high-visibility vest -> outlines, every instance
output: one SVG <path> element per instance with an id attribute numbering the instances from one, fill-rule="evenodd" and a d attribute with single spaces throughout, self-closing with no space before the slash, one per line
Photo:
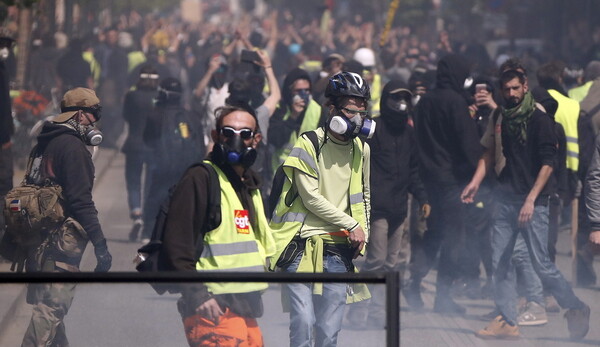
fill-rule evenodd
<path id="1" fill-rule="evenodd" d="M 371 93 L 370 108 L 371 118 L 375 118 L 380 116 L 380 101 L 382 93 L 382 88 L 381 83 L 382 83 L 380 74 L 375 74 L 372 83 L 370 87 Z"/>
<path id="2" fill-rule="evenodd" d="M 91 74 L 94 82 L 94 86 L 97 87 L 99 86 L 99 82 L 101 73 L 101 67 L 97 60 L 95 58 L 92 52 L 86 51 L 82 54 L 83 59 L 89 63 L 90 65 Z"/>
<path id="3" fill-rule="evenodd" d="M 288 143 L 281 148 L 277 149 L 274 154 L 272 160 L 272 164 L 273 172 L 275 172 L 279 166 L 285 161 L 296 142 L 299 135 L 307 131 L 313 130 L 318 127 L 321 114 L 321 107 L 318 103 L 311 99 L 305 113 L 300 127 L 299 132 L 293 131 L 290 136 Z M 288 120 L 292 112 L 290 110 L 283 116 L 283 120 Z M 277 131 L 277 129 L 270 129 L 273 131 Z"/>
<path id="4" fill-rule="evenodd" d="M 196 264 L 196 270 L 201 271 L 264 272 L 267 266 L 266 258 L 273 255 L 275 251 L 275 244 L 264 212 L 260 190 L 256 189 L 251 191 L 251 195 L 254 206 L 257 221 L 255 230 L 250 223 L 248 212 L 244 208 L 226 175 L 215 165 L 209 161 L 204 161 L 214 167 L 219 177 L 221 196 L 221 224 L 216 228 L 206 233 L 203 240 L 204 247 L 201 255 Z M 268 287 L 267 283 L 240 282 L 242 283 L 205 283 L 212 294 L 243 293 L 264 290 Z"/>
<path id="5" fill-rule="evenodd" d="M 271 269 L 275 268 L 276 263 L 284 249 L 299 231 L 309 211 L 304 205 L 302 200 L 296 197 L 293 201 L 289 201 L 291 196 L 297 194 L 292 182 L 294 168 L 319 179 L 319 169 L 317 165 L 316 150 L 309 139 L 302 135 L 298 140 L 283 165 L 286 178 L 281 194 L 270 223 L 277 249 L 271 265 Z M 354 148 L 352 162 L 352 169 L 349 188 L 350 214 L 360 225 L 367 235 L 369 228 L 363 194 L 363 145 L 360 139 L 356 138 L 352 141 Z M 324 129 L 319 127 L 316 131 L 321 144 L 325 135 Z"/>
<path id="6" fill-rule="evenodd" d="M 131 51 L 133 52 L 129 52 L 127 56 L 128 60 L 128 72 L 131 72 L 134 68 L 140 64 L 141 64 L 147 61 L 145 54 L 141 51 Z"/>
<path id="7" fill-rule="evenodd" d="M 593 83 L 593 81 L 589 81 L 584 84 L 580 86 L 573 88 L 568 91 L 568 97 L 578 102 L 581 102 L 587 95 L 591 86 Z"/>
<path id="8" fill-rule="evenodd" d="M 303 69 L 309 73 L 317 72 L 321 71 L 322 67 L 322 62 L 317 60 L 308 60 L 300 64 L 299 68 Z"/>
<path id="9" fill-rule="evenodd" d="M 580 106 L 578 102 L 563 95 L 559 92 L 551 89 L 547 91 L 558 103 L 558 108 L 555 114 L 555 120 L 563 126 L 566 135 L 567 151 L 567 168 L 577 173 L 579 161 L 578 127 L 578 121 L 580 109 Z"/>

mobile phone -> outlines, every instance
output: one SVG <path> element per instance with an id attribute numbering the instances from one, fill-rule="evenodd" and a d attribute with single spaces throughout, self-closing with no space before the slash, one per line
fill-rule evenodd
<path id="1" fill-rule="evenodd" d="M 485 84 L 476 84 L 475 88 L 476 94 L 482 91 L 487 90 L 487 85 Z"/>
<path id="2" fill-rule="evenodd" d="M 241 53 L 241 61 L 246 62 L 254 63 L 256 61 L 261 61 L 261 60 L 257 52 L 256 51 L 248 50 L 242 50 Z"/>

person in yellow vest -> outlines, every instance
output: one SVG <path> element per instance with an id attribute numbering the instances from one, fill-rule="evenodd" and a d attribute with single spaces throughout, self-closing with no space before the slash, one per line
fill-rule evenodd
<path id="1" fill-rule="evenodd" d="M 562 77 L 564 69 L 562 63 L 553 62 L 545 64 L 538 69 L 537 76 L 539 85 L 547 91 L 558 103 L 558 108 L 555 113 L 555 121 L 559 123 L 563 126 L 566 137 L 566 146 L 567 154 L 566 163 L 569 174 L 569 184 L 570 196 L 573 197 L 575 193 L 577 179 L 576 175 L 579 165 L 578 121 L 579 120 L 580 106 L 578 102 L 568 97 L 563 87 L 563 79 Z"/>
<path id="2" fill-rule="evenodd" d="M 306 71 L 299 68 L 295 68 L 288 73 L 284 80 L 282 88 L 282 101 L 269 122 L 269 142 L 274 148 L 272 159 L 273 172 L 285 161 L 300 134 L 318 127 L 321 114 L 321 106 L 313 100 L 311 94 L 312 90 L 312 86 L 310 77 Z"/>
<path id="3" fill-rule="evenodd" d="M 270 223 L 276 245 L 276 253 L 270 262 L 272 270 L 279 269 L 286 273 L 307 272 L 347 273 L 355 271 L 353 259 L 363 254 L 369 231 L 370 197 L 370 154 L 369 145 L 358 138 L 359 133 L 371 138 L 376 124 L 367 118 L 370 89 L 365 80 L 356 73 L 342 72 L 331 78 L 325 92 L 329 113 L 326 125 L 299 138 L 283 165 L 286 179 Z M 295 283 L 285 285 L 289 298 L 290 324 L 290 346 L 309 346 L 314 338 L 315 346 L 336 346 L 344 315 L 345 304 L 368 299 L 368 291 L 362 286 L 348 286 L 342 283 L 307 284 Z"/>
<path id="4" fill-rule="evenodd" d="M 216 127 L 211 134 L 215 145 L 204 166 L 194 166 L 187 170 L 179 182 L 171 197 L 163 242 L 166 265 L 176 271 L 222 271 L 261 272 L 266 270 L 266 258 L 274 254 L 274 242 L 264 213 L 257 175 L 249 168 L 256 157 L 255 146 L 257 139 L 257 121 L 253 111 L 231 106 L 226 106 L 216 110 Z M 197 283 L 180 285 L 182 296 L 178 302 L 178 308 L 182 318 L 189 346 L 224 346 L 237 345 L 259 347 L 264 345 L 262 335 L 255 319 L 263 315 L 261 292 L 267 289 L 268 283 L 243 282 L 239 283 Z M 220 186 L 220 223 L 209 218 L 210 176 L 217 174 Z M 202 242 L 195 242 L 201 238 Z"/>
<path id="5" fill-rule="evenodd" d="M 569 98 L 573 99 L 581 103 L 585 99 L 589 92 L 592 85 L 600 76 L 600 61 L 590 61 L 584 71 L 585 83 L 579 86 L 569 89 L 568 94 Z"/>

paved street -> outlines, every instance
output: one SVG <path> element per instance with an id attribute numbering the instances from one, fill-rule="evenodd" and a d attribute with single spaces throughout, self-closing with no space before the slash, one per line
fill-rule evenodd
<path id="1" fill-rule="evenodd" d="M 87 285 L 79 285 L 71 310 L 65 320 L 71 346 L 185 346 L 186 342 L 176 305 L 177 296 L 170 295 L 158 296 L 147 284 Z M 477 320 L 477 316 L 488 312 L 493 308 L 491 300 L 458 300 L 469 308 L 464 318 L 445 317 L 432 313 L 435 272 L 431 272 L 424 285 L 429 289 L 424 296 L 427 310 L 423 313 L 412 313 L 402 300 L 400 333 L 401 346 L 600 346 L 600 292 L 600 288 L 576 289 L 576 293 L 592 307 L 592 329 L 585 340 L 578 342 L 569 342 L 566 323 L 561 314 L 549 314 L 549 323 L 541 327 L 522 328 L 523 339 L 515 342 L 482 341 L 473 335 L 474 330 L 482 328 L 486 323 Z M 124 158 L 119 152 L 102 149 L 96 161 L 97 179 L 94 195 L 101 221 L 113 259 L 113 271 L 134 271 L 132 260 L 140 244 L 126 241 L 130 225 L 126 203 L 126 194 L 124 182 Z M 24 286 L 9 284 L 1 284 L 0 292 L 0 346 L 19 346 L 30 316 L 30 308 L 24 301 Z M 266 346 L 287 346 L 288 315 L 282 313 L 278 285 L 273 284 L 265 295 L 265 315 L 259 322 L 265 336 Z M 385 346 L 385 329 L 361 330 L 345 328 L 339 338 L 339 346 Z M 567 278 L 571 278 L 569 251 L 569 235 L 563 232 L 559 237 L 557 261 Z M 82 271 L 91 271 L 96 265 L 92 247 L 88 247 L 82 263 Z M 8 264 L 0 264 L 0 271 L 8 271 Z"/>

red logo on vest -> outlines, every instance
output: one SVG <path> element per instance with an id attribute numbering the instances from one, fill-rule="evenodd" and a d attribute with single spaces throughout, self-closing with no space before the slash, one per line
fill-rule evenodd
<path id="1" fill-rule="evenodd" d="M 234 222 L 236 226 L 237 232 L 243 234 L 249 234 L 249 225 L 250 227 L 248 211 L 246 210 L 235 210 L 234 213 Z"/>

